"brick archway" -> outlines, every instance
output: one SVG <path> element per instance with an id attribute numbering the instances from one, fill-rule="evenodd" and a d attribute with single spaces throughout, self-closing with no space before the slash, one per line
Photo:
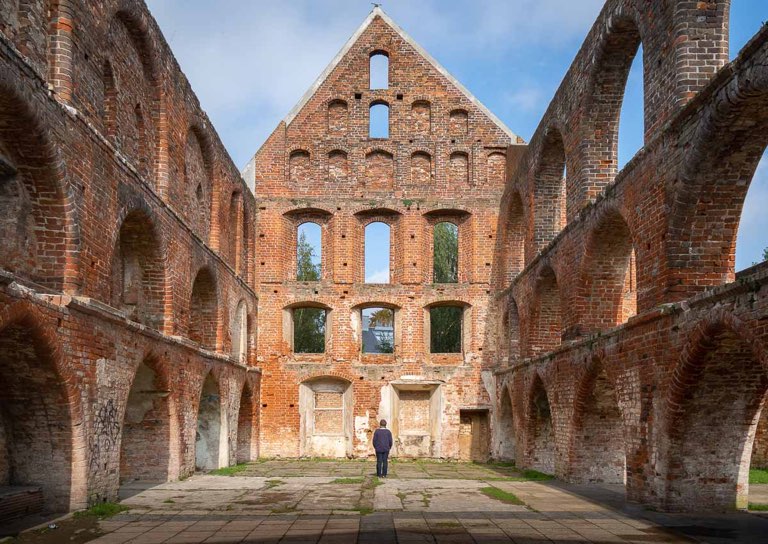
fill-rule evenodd
<path id="1" fill-rule="evenodd" d="M 158 481 L 163 482 L 174 479 L 174 465 L 178 465 L 178 459 L 174 459 L 173 437 L 175 424 L 173 403 L 166 365 L 155 356 L 149 355 L 140 362 L 135 371 L 127 399 L 122 431 L 120 459 L 120 476 L 121 484 L 134 480 Z"/>
<path id="2" fill-rule="evenodd" d="M 527 399 L 527 434 L 526 454 L 528 467 L 552 475 L 555 471 L 556 441 L 555 430 L 549 395 L 540 376 L 537 372 L 533 378 Z"/>
<path id="3" fill-rule="evenodd" d="M 568 476 L 570 481 L 585 483 L 595 483 L 624 484 L 626 480 L 626 459 L 623 421 L 613 378 L 608 375 L 603 357 L 595 357 L 583 375 L 577 388 L 572 421 L 568 463 Z"/>
<path id="4" fill-rule="evenodd" d="M 23 275 L 46 287 L 61 291 L 75 291 L 77 282 L 76 244 L 79 239 L 79 230 L 73 216 L 75 209 L 65 181 L 65 169 L 58 151 L 48 138 L 48 127 L 42 120 L 44 113 L 39 111 L 28 92 L 4 66 L 0 66 L 0 259 L 1 267 L 18 275 Z"/>
<path id="5" fill-rule="evenodd" d="M 2 427 L 1 462 L 0 480 L 4 485 L 37 486 L 41 488 L 44 500 L 44 509 L 53 512 L 62 512 L 84 507 L 86 499 L 86 449 L 83 434 L 83 417 L 78 392 L 71 386 L 78 381 L 65 364 L 57 340 L 57 333 L 35 306 L 25 301 L 3 308 L 0 318 L 0 388 L 4 392 L 0 401 L 0 423 Z"/>
<path id="6" fill-rule="evenodd" d="M 721 315 L 700 324 L 689 341 L 673 374 L 666 404 L 666 481 L 665 508 L 674 511 L 721 511 L 747 507 L 748 497 L 748 472 L 752 445 L 762 403 L 768 391 L 768 378 L 765 351 L 751 334 L 732 318 Z"/>

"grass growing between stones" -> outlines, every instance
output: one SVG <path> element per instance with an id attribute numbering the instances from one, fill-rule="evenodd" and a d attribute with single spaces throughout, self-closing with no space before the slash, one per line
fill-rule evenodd
<path id="1" fill-rule="evenodd" d="M 768 504 L 749 503 L 748 508 L 751 511 L 768 511 Z"/>
<path id="2" fill-rule="evenodd" d="M 279 486 L 285 483 L 283 480 L 277 479 L 271 479 L 265 481 L 265 489 L 271 489 Z"/>
<path id="3" fill-rule="evenodd" d="M 487 496 L 505 503 L 509 504 L 520 505 L 526 504 L 522 501 L 514 494 L 492 486 L 480 488 L 481 492 Z"/>
<path id="4" fill-rule="evenodd" d="M 210 471 L 209 474 L 211 475 L 226 476 L 233 476 L 247 469 L 248 463 L 243 463 L 227 467 L 224 467 Z"/>
<path id="5" fill-rule="evenodd" d="M 365 481 L 363 477 L 350 477 L 346 478 L 338 478 L 329 483 L 336 484 L 361 484 Z"/>
<path id="6" fill-rule="evenodd" d="M 111 517 L 124 511 L 129 510 L 129 507 L 117 503 L 109 502 L 104 502 L 92 506 L 86 510 L 76 512 L 74 515 L 75 518 L 84 517 L 97 517 L 102 519 Z"/>
<path id="7" fill-rule="evenodd" d="M 749 474 L 749 484 L 768 484 L 768 469 L 750 469 Z"/>

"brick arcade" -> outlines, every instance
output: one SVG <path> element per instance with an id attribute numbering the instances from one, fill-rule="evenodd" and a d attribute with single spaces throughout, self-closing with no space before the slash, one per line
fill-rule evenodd
<path id="1" fill-rule="evenodd" d="M 240 173 L 228 155 L 147 8 L 140 1 L 17 0 L 0 4 L 0 487 L 37 490 L 36 508 L 63 512 L 116 497 L 122 481 L 171 481 L 205 470 L 263 457 L 366 457 L 377 419 L 390 419 L 398 456 L 470 460 L 504 459 L 575 482 L 625 483 L 628 499 L 664 510 L 724 510 L 746 507 L 749 467 L 768 464 L 767 418 L 760 415 L 768 390 L 768 264 L 735 273 L 735 241 L 746 191 L 768 141 L 768 30 L 766 26 L 728 63 L 728 0 L 607 0 L 529 143 L 514 134 L 377 7 Z M 619 114 L 629 67 L 643 43 L 645 145 L 620 172 L 616 158 Z M 389 233 L 389 282 L 367 283 L 364 257 L 368 226 L 382 223 Z M 386 308 L 392 314 L 392 352 L 370 353 L 361 348 L 370 308 Z M 294 320 L 303 309 L 320 310 L 325 348 L 309 354 L 295 349 Z M 297 277 L 299 228 L 309 223 L 319 227 L 319 280 Z M 437 282 L 434 233 L 444 224 L 456 230 L 456 277 Z M 455 308 L 460 346 L 446 353 L 433 349 L 433 312 Z M 386 111 L 386 133 L 371 136 L 373 109 Z M 386 65 L 385 83 L 373 85 L 369 73 L 374 59 Z"/>

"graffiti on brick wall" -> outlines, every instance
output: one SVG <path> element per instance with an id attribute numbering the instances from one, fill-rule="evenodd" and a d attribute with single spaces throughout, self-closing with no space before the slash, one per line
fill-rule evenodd
<path id="1" fill-rule="evenodd" d="M 90 436 L 89 445 L 89 465 L 92 470 L 98 468 L 104 458 L 112 452 L 117 445 L 121 430 L 121 424 L 119 418 L 118 410 L 112 398 L 107 400 L 99 409 L 94 418 L 93 432 Z"/>

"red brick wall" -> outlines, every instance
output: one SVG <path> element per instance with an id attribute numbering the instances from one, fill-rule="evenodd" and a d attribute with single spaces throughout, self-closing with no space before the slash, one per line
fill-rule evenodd
<path id="1" fill-rule="evenodd" d="M 565 77 L 528 147 L 521 151 L 502 198 L 494 260 L 495 299 L 491 306 L 500 368 L 497 399 L 513 395 L 512 422 L 496 419 L 495 439 L 508 435 L 512 423 L 518 465 L 541 468 L 552 455 L 555 474 L 572 481 L 627 481 L 628 498 L 672 511 L 745 508 L 750 451 L 757 430 L 755 463 L 764 462 L 764 438 L 756 424 L 768 387 L 766 375 L 766 266 L 735 275 L 735 242 L 743 201 L 756 166 L 767 145 L 768 32 L 763 28 L 732 63 L 725 67 L 728 2 L 636 2 L 617 0 L 607 2 Z M 619 173 L 616 168 L 618 114 L 630 59 L 641 40 L 644 46 L 645 146 Z M 540 386 L 545 390 L 554 433 L 549 436 L 542 418 Z M 567 179 L 560 179 L 564 160 Z M 524 252 L 516 241 L 525 239 Z"/>
<path id="2" fill-rule="evenodd" d="M 445 408 L 436 456 L 457 457 L 459 408 L 487 407 L 490 398 L 480 377 L 485 358 L 484 336 L 498 201 L 505 178 L 505 149 L 511 138 L 379 16 L 375 18 L 288 125 L 281 124 L 255 156 L 256 193 L 260 208 L 256 223 L 259 310 L 259 365 L 263 369 L 261 447 L 265 455 L 294 456 L 300 454 L 299 383 L 320 375 L 341 376 L 352 381 L 354 427 L 353 455 L 371 455 L 370 434 L 385 409 L 382 388 L 405 374 L 444 382 Z M 436 302 L 456 302 L 466 306 L 464 354 L 433 355 L 429 353 L 428 306 Z M 328 307 L 326 353 L 322 355 L 296 355 L 290 349 L 290 312 L 286 308 L 300 303 Z M 395 308 L 395 354 L 361 354 L 360 310 L 368 305 Z M 433 285 L 433 227 L 443 220 L 459 226 L 459 284 Z M 364 285 L 365 226 L 377 220 L 390 225 L 390 285 Z M 322 225 L 322 280 L 316 283 L 295 281 L 296 226 L 307 219 Z M 386 101 L 390 108 L 390 130 L 388 139 L 368 138 L 369 104 Z M 369 90 L 369 53 L 383 50 L 389 55 L 389 89 Z M 451 155 L 463 153 L 463 174 L 456 177 Z"/>
<path id="3" fill-rule="evenodd" d="M 11 485 L 41 485 L 47 507 L 66 509 L 116 497 L 119 478 L 156 477 L 174 480 L 193 471 L 198 397 L 205 374 L 213 371 L 219 383 L 223 422 L 230 438 L 220 444 L 229 463 L 257 455 L 259 372 L 247 372 L 255 363 L 256 296 L 253 279 L 255 201 L 212 128 L 147 9 L 139 2 L 84 2 L 31 0 L 4 4 L 0 18 L 0 203 L 3 217 L 21 218 L 15 223 L 0 219 L 0 348 L 6 371 L 2 375 L 3 408 L 12 411 L 10 442 L 4 449 L 0 467 L 11 466 Z M 243 364 L 232 357 L 231 335 L 242 303 L 247 307 L 248 352 Z M 129 394 L 138 367 L 143 363 L 155 373 L 151 404 L 144 406 Z M 207 271 L 206 289 L 192 289 L 199 270 Z"/>

